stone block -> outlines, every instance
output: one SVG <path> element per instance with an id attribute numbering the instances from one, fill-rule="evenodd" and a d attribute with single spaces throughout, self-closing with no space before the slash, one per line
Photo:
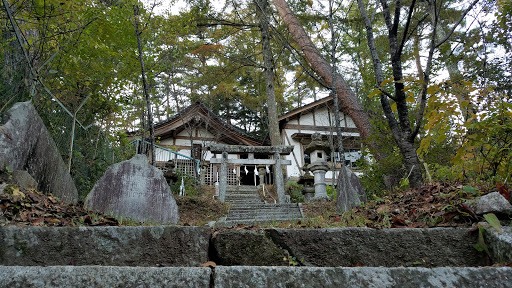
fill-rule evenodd
<path id="1" fill-rule="evenodd" d="M 279 266 L 288 265 L 287 261 L 282 259 L 289 256 L 287 251 L 275 244 L 265 232 L 264 230 L 226 230 L 214 234 L 212 241 L 213 248 L 216 254 L 213 259 L 220 265 L 242 265 L 265 266 Z"/>
<path id="2" fill-rule="evenodd" d="M 493 267 L 480 268 L 456 267 L 443 267 L 430 269 L 418 267 L 400 268 L 368 267 L 331 267 L 327 268 L 315 267 L 260 267 L 239 266 L 235 267 L 216 267 L 214 277 L 214 287 L 218 288 L 231 287 L 281 287 L 285 288 L 302 287 L 343 287 L 347 288 L 374 287 L 384 288 L 389 287 L 402 287 L 406 288 L 429 287 L 435 288 L 442 287 L 511 287 L 512 279 L 512 268 L 506 267 L 497 268 Z"/>
<path id="3" fill-rule="evenodd" d="M 298 264 L 305 266 L 383 266 L 387 267 L 406 266 L 422 266 L 427 267 L 450 266 L 477 266 L 485 264 L 485 255 L 474 248 L 477 239 L 476 235 L 468 235 L 468 229 L 441 228 L 423 229 L 386 229 L 378 230 L 367 228 L 332 228 L 328 229 L 273 229 L 253 230 L 242 234 L 235 231 L 219 231 L 212 243 L 219 254 L 222 265 L 284 265 L 283 257 L 290 255 L 295 258 Z M 267 250 L 272 251 L 269 255 L 265 254 Z"/>
<path id="4" fill-rule="evenodd" d="M 336 188 L 338 192 L 336 202 L 337 200 L 337 210 L 341 212 L 347 211 L 367 201 L 367 197 L 361 182 L 354 172 L 347 167 L 342 165 L 337 182 L 337 186 Z"/>
<path id="5" fill-rule="evenodd" d="M 29 266 L 74 265 L 80 266 L 89 265 L 128 266 L 197 266 L 208 261 L 208 254 L 210 235 L 210 229 L 205 227 L 181 227 L 177 226 L 131 227 L 62 227 L 58 228 L 46 227 L 22 227 L 9 226 L 0 228 L 0 265 L 12 266 L 17 265 Z"/>
<path id="6" fill-rule="evenodd" d="M 487 246 L 490 253 L 490 256 L 494 264 L 495 263 L 508 264 L 512 263 L 512 227 L 502 227 L 502 234 L 498 233 L 495 229 L 488 226 L 485 232 L 485 241 Z"/>
<path id="7" fill-rule="evenodd" d="M 162 224 L 175 224 L 179 221 L 178 208 L 169 186 L 161 170 L 149 164 L 145 155 L 138 154 L 131 159 L 110 166 L 102 177 L 98 181 L 92 190 L 86 198 L 85 205 L 88 209 L 114 215 L 118 217 L 129 218 L 141 222 L 148 222 Z"/>
<path id="8" fill-rule="evenodd" d="M 81 266 L 83 267 L 71 266 L 33 267 L 24 267 L 16 266 L 10 267 L 0 266 L 0 287 L 7 287 L 11 288 L 18 287 L 60 287 L 64 288 L 71 287 L 80 288 L 99 287 L 104 288 L 115 287 L 189 287 L 193 288 L 200 287 L 209 287 L 211 270 L 209 268 L 187 267 L 121 267 Z"/>

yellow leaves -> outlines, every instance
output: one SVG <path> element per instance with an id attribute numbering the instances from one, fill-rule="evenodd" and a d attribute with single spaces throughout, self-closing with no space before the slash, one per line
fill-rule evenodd
<path id="1" fill-rule="evenodd" d="M 422 139 L 421 140 L 420 145 L 416 152 L 419 156 L 423 156 L 423 154 L 427 152 L 429 147 L 430 147 L 431 143 L 432 137 L 426 137 Z"/>
<path id="2" fill-rule="evenodd" d="M 195 55 L 197 54 L 206 55 L 210 55 L 221 50 L 224 47 L 220 44 L 206 44 L 201 46 L 198 48 L 190 53 Z"/>
<path id="3" fill-rule="evenodd" d="M 26 198 L 26 195 L 22 192 L 20 191 L 18 187 L 14 187 L 12 191 L 13 200 L 18 201 L 19 201 Z"/>
<path id="4" fill-rule="evenodd" d="M 427 94 L 430 95 L 434 95 L 439 90 L 439 86 L 437 85 L 432 85 L 428 87 L 427 90 Z"/>
<path id="5" fill-rule="evenodd" d="M 471 159 L 475 157 L 474 153 L 467 153 L 461 158 L 464 159 Z"/>
<path id="6" fill-rule="evenodd" d="M 369 98 L 373 98 L 375 96 L 379 96 L 383 93 L 378 89 L 375 89 L 373 92 L 368 95 Z"/>
<path id="7" fill-rule="evenodd" d="M 10 197 L 13 202 L 18 202 L 26 198 L 26 195 L 22 192 L 20 191 L 19 187 L 13 186 L 14 185 L 10 185 L 4 190 L 7 194 L 11 194 L 11 197 Z"/>
<path id="8" fill-rule="evenodd" d="M 396 102 L 395 102 L 391 104 L 391 108 L 393 112 L 397 112 L 397 106 Z"/>
<path id="9" fill-rule="evenodd" d="M 389 83 L 393 82 L 394 78 L 395 77 L 391 77 L 391 78 L 384 80 L 381 84 L 381 86 L 383 86 Z"/>
<path id="10" fill-rule="evenodd" d="M 329 24 L 327 23 L 323 25 L 322 25 L 318 32 L 322 32 L 321 31 L 329 29 Z"/>

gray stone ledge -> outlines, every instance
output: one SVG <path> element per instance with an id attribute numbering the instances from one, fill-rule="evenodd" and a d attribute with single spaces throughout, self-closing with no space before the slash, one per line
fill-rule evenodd
<path id="1" fill-rule="evenodd" d="M 30 267 L 14 266 L 0 266 L 0 287 L 16 288 L 35 287 L 71 287 L 80 288 L 99 287 L 103 288 L 116 287 L 209 287 L 211 272 L 211 268 L 187 267 L 130 267 L 100 266 L 62 266 L 42 267 L 34 266 Z"/>
<path id="2" fill-rule="evenodd" d="M 217 252 L 218 263 L 222 265 L 279 266 L 289 265 L 287 261 L 283 261 L 283 255 L 291 255 L 302 266 L 332 267 L 343 266 L 376 266 L 395 267 L 401 266 L 412 267 L 418 266 L 427 267 L 454 266 L 478 266 L 485 265 L 485 254 L 477 251 L 474 247 L 477 241 L 477 235 L 468 235 L 469 229 L 453 228 L 411 229 L 383 229 L 379 230 L 366 228 L 331 228 L 327 229 L 267 229 L 242 231 L 226 230 L 218 232 L 212 240 L 212 244 Z M 271 257 L 261 251 L 273 251 Z"/>
<path id="3" fill-rule="evenodd" d="M 512 287 L 512 268 L 505 267 L 497 268 L 493 267 L 479 268 L 456 268 L 450 267 L 430 268 L 395 268 L 373 267 L 355 267 L 351 268 L 333 267 L 328 268 L 312 267 L 266 267 L 234 266 L 230 267 L 218 266 L 215 270 L 214 287 L 310 287 L 380 287 L 409 287 L 413 288 L 422 287 L 491 287 L 495 288 L 506 287 Z"/>
<path id="4" fill-rule="evenodd" d="M 403 267 L 482 266 L 486 264 L 485 254 L 473 248 L 477 240 L 477 234 L 468 235 L 470 229 L 452 228 L 417 229 L 391 229 L 347 228 L 313 229 L 229 229 L 213 233 L 208 227 L 159 226 L 149 227 L 63 227 L 59 228 L 27 227 L 0 227 L 0 265 L 15 266 L 77 265 L 138 266 L 197 266 L 210 260 L 225 266 L 241 265 L 258 266 L 287 266 L 289 262 L 282 259 L 293 257 L 300 266 L 320 267 L 356 266 L 375 267 Z M 488 238 L 486 242 L 491 251 L 503 251 L 504 263 L 510 262 L 510 242 Z M 505 243 L 503 247 L 495 243 Z"/>
<path id="5" fill-rule="evenodd" d="M 160 226 L 147 227 L 143 226 L 133 227 L 61 227 L 57 228 L 43 227 L 23 227 L 9 226 L 0 228 L 0 265 L 44 266 L 49 265 L 100 265 L 123 266 L 198 266 L 208 260 L 208 250 L 211 233 L 209 228 L 203 227 Z"/>
<path id="6" fill-rule="evenodd" d="M 485 241 L 491 255 L 490 256 L 494 263 L 499 263 L 508 264 L 512 263 L 512 227 L 502 227 L 502 234 L 500 234 L 495 230 L 489 226 L 487 226 L 485 234 Z"/>
<path id="7" fill-rule="evenodd" d="M 128 267 L 106 266 L 52 266 L 48 267 L 0 266 L 0 287 L 146 287 L 349 287 L 491 287 L 511 287 L 512 279 L 512 268 L 505 267 L 465 268 L 442 267 L 431 269 L 427 268 L 341 267 L 308 267 L 230 266 L 217 266 L 213 275 L 211 268 L 189 267 Z"/>

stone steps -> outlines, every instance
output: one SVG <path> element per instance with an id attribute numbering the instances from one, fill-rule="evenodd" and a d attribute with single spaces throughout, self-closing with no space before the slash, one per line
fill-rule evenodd
<path id="1" fill-rule="evenodd" d="M 259 195 L 247 194 L 238 195 L 228 194 L 225 198 L 227 202 L 239 200 L 243 200 L 249 202 L 260 202 L 262 201 L 260 196 Z"/>
<path id="2" fill-rule="evenodd" d="M 233 222 L 248 223 L 261 222 L 278 221 L 297 220 L 303 218 L 303 214 L 299 205 L 295 203 L 279 204 L 249 204 L 245 204 L 235 205 L 231 208 L 226 217 L 225 221 Z"/>
<path id="3" fill-rule="evenodd" d="M 243 192 L 252 192 L 257 191 L 259 186 L 245 185 L 233 186 L 235 185 L 228 185 L 226 189 L 226 191 Z"/>
<path id="4" fill-rule="evenodd" d="M 402 267 L 396 268 L 372 267 L 293 267 L 218 266 L 214 269 L 198 267 L 122 267 L 100 266 L 54 266 L 46 267 L 0 266 L 0 287 L 74 287 L 78 288 L 101 287 L 208 287 L 343 287 L 351 288 L 368 287 L 471 287 L 509 287 L 512 282 L 512 267 L 489 267 L 485 268 L 465 267 L 449 267 L 431 268 Z"/>
<path id="5" fill-rule="evenodd" d="M 450 228 L 418 229 L 381 229 L 355 228 L 314 229 L 228 229 L 214 232 L 204 227 L 157 226 L 153 227 L 0 227 L 0 287 L 207 287 L 463 287 L 512 287 L 512 267 L 485 266 L 485 254 L 474 249 L 478 236 L 469 233 L 470 229 Z M 502 235 L 487 227 L 485 239 L 490 252 L 490 260 L 505 264 L 512 262 L 512 227 L 503 227 Z M 282 258 L 292 258 L 292 262 L 302 267 L 288 267 L 289 263 Z M 216 265 L 198 267 L 208 261 L 215 261 Z"/>
<path id="6" fill-rule="evenodd" d="M 241 224 L 256 223 L 278 221 L 286 221 L 297 220 L 303 218 L 303 214 L 300 206 L 294 203 L 276 204 L 266 204 L 261 198 L 257 186 L 228 186 L 226 193 L 226 202 L 232 203 L 232 205 L 225 219 L 216 224 L 218 226 L 227 226 Z"/>

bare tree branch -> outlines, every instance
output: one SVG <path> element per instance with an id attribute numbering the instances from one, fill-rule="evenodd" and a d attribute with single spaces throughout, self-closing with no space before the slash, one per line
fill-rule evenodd
<path id="1" fill-rule="evenodd" d="M 479 1 L 480 0 L 474 0 L 463 13 L 459 19 L 453 26 L 452 28 L 440 42 L 435 45 L 435 48 L 437 48 L 447 41 L 451 36 L 463 20 L 467 14 Z"/>

